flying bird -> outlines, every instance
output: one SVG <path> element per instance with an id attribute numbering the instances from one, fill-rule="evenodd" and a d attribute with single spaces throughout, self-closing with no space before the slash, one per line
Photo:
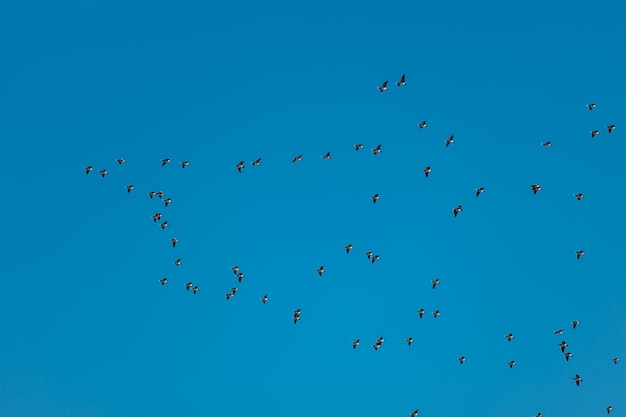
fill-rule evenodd
<path id="1" fill-rule="evenodd" d="M 610 413 L 613 409 L 614 408 L 610 405 L 609 404 L 606 408 L 607 414 L 611 414 Z"/>
<path id="2" fill-rule="evenodd" d="M 425 120 L 421 122 L 416 125 L 421 129 L 422 129 L 427 127 L 427 123 Z"/>
<path id="3" fill-rule="evenodd" d="M 381 93 L 387 90 L 387 88 L 388 80 L 386 80 L 386 82 L 385 80 L 379 88 L 378 86 L 378 89 Z"/>
<path id="4" fill-rule="evenodd" d="M 116 161 L 119 165 L 121 165 L 126 162 L 125 160 L 121 158 L 117 158 Z"/>
<path id="5" fill-rule="evenodd" d="M 237 266 L 235 266 L 231 268 L 234 274 L 237 275 L 238 271 L 239 271 L 239 267 Z"/>
<path id="6" fill-rule="evenodd" d="M 356 339 L 356 340 L 352 342 L 353 349 L 357 349 L 356 348 L 360 343 L 360 339 Z"/>
<path id="7" fill-rule="evenodd" d="M 420 319 L 422 318 L 425 312 L 425 311 L 422 307 L 419 311 L 418 309 L 418 314 Z"/>
<path id="8" fill-rule="evenodd" d="M 175 237 L 176 238 L 171 238 L 170 240 L 172 244 L 173 247 L 175 247 L 179 240 L 179 239 Z"/>
<path id="9" fill-rule="evenodd" d="M 509 342 L 516 337 L 511 333 L 507 334 L 509 335 L 504 336 L 508 341 Z"/>
<path id="10" fill-rule="evenodd" d="M 164 230 L 168 225 L 168 221 L 164 221 L 164 222 L 160 224 L 160 227 Z"/>
<path id="11" fill-rule="evenodd" d="M 437 318 L 440 314 L 439 310 L 437 310 L 434 312 L 433 313 L 434 318 Z"/>
<path id="12" fill-rule="evenodd" d="M 476 194 L 475 194 L 477 198 L 481 193 L 483 193 L 485 189 L 483 188 L 485 187 L 481 187 L 477 189 L 476 190 Z"/>
<path id="13" fill-rule="evenodd" d="M 406 86 L 405 78 L 405 74 L 402 74 L 402 75 L 399 81 L 395 83 L 397 84 L 396 85 L 400 87 L 401 86 Z"/>
<path id="14" fill-rule="evenodd" d="M 297 161 L 302 161 L 302 156 L 301 154 L 297 156 L 292 159 L 292 163 L 299 162 Z"/>
<path id="15" fill-rule="evenodd" d="M 577 259 L 579 259 L 583 256 L 585 255 L 584 250 L 577 250 L 579 251 L 575 251 Z"/>
<path id="16" fill-rule="evenodd" d="M 253 166 L 259 166 L 262 158 L 259 158 L 257 159 L 250 164 Z"/>
<path id="17" fill-rule="evenodd" d="M 579 386 L 580 382 L 582 382 L 583 379 L 577 374 L 571 379 L 574 379 L 577 386 Z"/>
<path id="18" fill-rule="evenodd" d="M 594 131 L 590 131 L 591 137 L 592 138 L 593 138 L 597 135 L 599 134 L 599 130 L 592 130 Z"/>
<path id="19" fill-rule="evenodd" d="M 301 313 L 300 309 L 296 309 L 298 310 L 294 311 L 293 321 L 295 325 L 301 318 L 301 316 L 300 318 Z"/>
<path id="20" fill-rule="evenodd" d="M 612 359 L 612 361 L 615 365 L 616 364 L 621 360 L 617 357 L 616 357 Z"/>
<path id="21" fill-rule="evenodd" d="M 331 156 L 330 152 L 328 152 L 320 157 L 323 159 L 328 159 L 326 160 L 332 159 Z"/>
<path id="22" fill-rule="evenodd" d="M 595 103 L 591 103 L 586 106 L 588 107 L 590 111 L 594 109 L 596 106 L 596 104 Z"/>
<path id="23" fill-rule="evenodd" d="M 615 125 L 613 124 L 607 126 L 606 127 L 608 131 L 608 133 L 610 133 L 615 129 Z"/>
<path id="24" fill-rule="evenodd" d="M 183 169 L 190 164 L 189 163 L 186 159 L 185 161 L 180 162 L 181 166 Z"/>
<path id="25" fill-rule="evenodd" d="M 364 253 L 366 254 L 364 255 L 366 255 L 368 259 L 371 259 L 373 254 L 373 252 L 369 251 Z"/>
<path id="26" fill-rule="evenodd" d="M 152 218 L 155 223 L 161 219 L 162 218 L 162 214 L 160 213 L 157 213 L 153 214 Z"/>
<path id="27" fill-rule="evenodd" d="M 538 184 L 534 184 L 530 186 L 531 190 L 532 188 L 533 194 L 537 194 L 537 192 L 542 190 L 542 189 Z"/>
<path id="28" fill-rule="evenodd" d="M 228 300 L 234 296 L 234 294 L 230 293 L 226 293 L 225 295 L 227 300 Z"/>
<path id="29" fill-rule="evenodd" d="M 166 159 L 162 159 L 161 162 L 162 166 L 164 166 L 170 162 L 172 161 L 168 158 L 164 158 Z"/>
<path id="30" fill-rule="evenodd" d="M 376 261 L 380 259 L 379 255 L 377 254 L 375 255 L 373 255 L 371 259 L 371 262 L 372 264 Z"/>
<path id="31" fill-rule="evenodd" d="M 452 135 L 446 140 L 445 141 L 445 145 L 447 148 L 450 144 L 454 143 L 454 135 Z"/>
<path id="32" fill-rule="evenodd" d="M 231 290 L 232 294 L 235 295 L 238 290 L 238 288 L 236 287 L 232 287 Z"/>
<path id="33" fill-rule="evenodd" d="M 177 260 L 173 262 L 176 266 L 180 266 L 182 262 L 181 259 L 182 258 L 178 258 Z"/>
<path id="34" fill-rule="evenodd" d="M 149 198 L 153 198 L 156 193 L 155 191 L 150 191 L 149 193 L 148 191 Z"/>
<path id="35" fill-rule="evenodd" d="M 264 305 L 269 299 L 267 295 L 265 295 L 259 300 L 261 300 Z"/>
<path id="36" fill-rule="evenodd" d="M 510 368 L 514 368 L 512 367 L 516 365 L 516 362 L 513 360 L 510 360 L 508 364 Z"/>
<path id="37" fill-rule="evenodd" d="M 164 201 L 163 199 L 164 204 L 166 207 L 170 204 L 172 203 L 172 199 L 168 197 L 168 199 L 167 197 Z"/>
<path id="38" fill-rule="evenodd" d="M 565 351 L 565 348 L 569 346 L 568 345 L 565 341 L 562 341 L 559 345 L 562 353 L 566 352 Z"/>
<path id="39" fill-rule="evenodd" d="M 241 283 L 243 278 L 244 278 L 244 274 L 241 272 L 240 271 L 237 275 L 238 282 Z"/>
<path id="40" fill-rule="evenodd" d="M 90 173 L 93 169 L 92 165 L 90 165 L 84 168 L 87 175 L 89 174 L 89 171 Z"/>
<path id="41" fill-rule="evenodd" d="M 415 410 L 411 412 L 410 417 L 417 417 L 418 415 L 419 411 L 420 410 L 416 409 Z"/>
<path id="42" fill-rule="evenodd" d="M 572 321 L 573 330 L 574 329 L 577 327 L 578 324 L 579 326 L 580 322 L 579 320 L 576 320 Z"/>
<path id="43" fill-rule="evenodd" d="M 563 329 L 558 329 L 560 330 L 555 330 L 554 333 L 555 335 L 562 334 L 563 334 L 564 329 L 563 331 Z"/>
<path id="44" fill-rule="evenodd" d="M 569 358 L 573 357 L 573 354 L 570 352 L 566 352 L 565 354 L 564 352 L 564 356 L 567 362 L 568 360 L 569 362 Z"/>
<path id="45" fill-rule="evenodd" d="M 235 165 L 239 173 L 241 173 L 243 168 L 245 168 L 244 163 L 244 161 L 240 161 L 239 163 Z"/>
<path id="46" fill-rule="evenodd" d="M 574 195 L 579 202 L 583 197 L 584 199 L 584 195 L 581 193 L 577 193 L 579 194 L 573 194 L 573 197 Z"/>
<path id="47" fill-rule="evenodd" d="M 193 293 L 195 294 L 199 291 L 199 287 L 197 285 L 193 287 Z"/>
<path id="48" fill-rule="evenodd" d="M 323 266 L 321 266 L 316 270 L 320 277 L 322 276 L 322 275 L 325 271 Z"/>
<path id="49" fill-rule="evenodd" d="M 438 278 L 434 279 L 436 280 L 431 281 L 432 285 L 432 289 L 434 290 L 436 286 L 440 284 L 440 279 Z"/>
<path id="50" fill-rule="evenodd" d="M 545 147 L 549 147 L 551 146 L 551 142 L 549 141 L 547 141 L 541 144 L 541 145 Z"/>
<path id="51" fill-rule="evenodd" d="M 193 285 L 193 283 L 191 282 L 187 282 L 185 285 L 187 292 Z"/>
<path id="52" fill-rule="evenodd" d="M 163 191 L 159 191 L 155 194 L 161 199 L 162 199 L 164 195 L 164 192 Z"/>
<path id="53" fill-rule="evenodd" d="M 162 286 L 163 284 L 163 286 L 167 284 L 168 281 L 166 277 L 163 278 L 159 280 L 161 284 Z"/>
<path id="54" fill-rule="evenodd" d="M 462 207 L 463 206 L 459 205 L 453 209 L 453 210 L 454 217 L 457 217 L 458 213 L 462 211 Z"/>
<path id="55" fill-rule="evenodd" d="M 108 173 L 109 172 L 105 169 L 103 169 L 98 172 L 101 174 L 102 178 L 106 178 L 105 177 Z"/>
<path id="56" fill-rule="evenodd" d="M 371 197 L 372 200 L 375 205 L 376 201 L 379 199 L 379 194 L 377 193 Z"/>
<path id="57" fill-rule="evenodd" d="M 381 147 L 382 145 L 381 144 L 377 145 L 374 149 L 372 149 L 373 154 L 376 155 L 381 152 Z"/>
<path id="58" fill-rule="evenodd" d="M 127 185 L 126 188 L 128 193 L 130 193 L 134 188 L 135 187 L 131 184 L 129 185 Z"/>
<path id="59" fill-rule="evenodd" d="M 427 166 L 423 171 L 425 175 L 426 178 L 428 178 L 428 177 L 431 172 L 432 171 L 430 166 Z"/>
<path id="60" fill-rule="evenodd" d="M 406 340 L 409 347 L 413 342 L 415 340 L 411 337 L 410 337 Z"/>
<path id="61" fill-rule="evenodd" d="M 354 146 L 356 151 L 357 151 L 364 148 L 364 145 L 360 143 L 359 144 L 355 144 Z"/>
<path id="62" fill-rule="evenodd" d="M 466 360 L 467 359 L 463 356 L 462 356 L 458 358 L 459 363 L 462 365 Z"/>
<path id="63" fill-rule="evenodd" d="M 345 246 L 346 253 L 349 253 L 350 251 L 353 247 L 353 245 L 351 244 L 349 244 Z"/>

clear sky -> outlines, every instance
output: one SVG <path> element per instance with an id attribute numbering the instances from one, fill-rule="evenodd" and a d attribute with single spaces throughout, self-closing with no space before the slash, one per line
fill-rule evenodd
<path id="1" fill-rule="evenodd" d="M 407 416 L 416 408 L 424 417 L 571 416 L 601 415 L 610 403 L 616 416 L 626 416 L 626 339 L 623 194 L 626 117 L 625 5 L 616 1 L 501 2 L 305 2 L 19 1 L 0 2 L 0 120 L 2 215 L 0 278 L 0 417 L 253 416 L 264 417 Z M 173 201 L 169 208 L 146 192 L 163 190 Z M 557 345 L 564 339 L 574 356 L 567 363 Z M 164 231 L 150 217 L 161 211 L 170 226 Z M 236 264 L 246 276 L 239 284 L 230 269 Z M 373 265 L 363 253 L 370 250 L 381 256 Z M 197 295 L 184 290 L 188 280 L 199 286 Z M 291 311 L 302 308 L 301 320 L 294 326 Z M 371 347 L 381 335 L 386 340 L 377 352 Z M 225 295 L 235 285 L 240 289 L 228 302 Z M 535 196 L 529 186 L 535 182 L 544 189 Z M 389 79 L 388 90 L 381 94 L 376 87 Z M 241 159 L 246 163 L 242 174 L 234 167 Z M 407 86 L 394 85 L 405 72 Z M 572 379 L 577 373 L 584 379 L 578 388 Z M 430 282 L 438 277 L 442 283 L 433 291 Z M 618 126 L 610 136 L 604 126 Z M 464 207 L 455 219 L 451 209 Z M 421 170 L 431 165 L 429 179 Z"/>

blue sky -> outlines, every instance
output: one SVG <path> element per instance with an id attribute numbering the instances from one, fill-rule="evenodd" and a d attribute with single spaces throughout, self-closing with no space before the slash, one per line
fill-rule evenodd
<path id="1" fill-rule="evenodd" d="M 4 158 L 0 178 L 4 198 L 0 304 L 4 337 L 0 349 L 0 416 L 344 416 L 407 416 L 416 408 L 422 416 L 598 416 L 611 403 L 615 416 L 626 415 L 626 370 L 610 359 L 626 355 L 623 266 L 624 142 L 624 6 L 617 2 L 405 2 L 213 3 L 191 2 L 3 2 L 0 6 L 0 132 Z M 168 208 L 146 192 L 162 190 L 174 201 Z M 170 225 L 164 232 L 150 220 L 153 213 L 162 212 Z M 564 339 L 574 356 L 566 363 L 557 345 Z M 239 285 L 229 268 L 237 264 L 246 276 Z M 196 296 L 183 289 L 188 280 L 200 287 Z M 368 249 L 381 256 L 374 265 L 363 255 Z M 302 308 L 302 319 L 294 327 L 291 310 Z M 234 285 L 240 289 L 228 302 L 223 295 Z M 380 351 L 371 348 L 379 335 L 386 339 Z M 577 373 L 584 377 L 580 388 L 570 379 Z M 442 283 L 433 292 L 429 282 L 438 276 Z M 534 182 L 544 187 L 536 196 L 529 188 Z M 240 175 L 234 167 L 242 159 L 247 164 Z M 451 209 L 461 204 L 464 210 L 454 219 Z M 408 86 L 394 86 L 404 72 Z M 447 149 L 443 142 L 452 134 L 456 141 Z M 375 157 L 370 150 L 380 143 L 383 151 Z M 415 311 L 423 307 L 428 312 L 420 321 Z M 517 338 L 508 344 L 504 336 L 511 331 Z M 574 253 L 581 248 L 587 254 L 578 261 Z M 322 264 L 327 272 L 320 278 L 315 271 Z M 104 168 L 110 173 L 104 180 L 96 172 Z M 387 79 L 389 91 L 376 90 Z M 618 126 L 609 136 L 604 126 Z M 421 170 L 433 167 L 427 180 Z M 260 167 L 249 164 L 262 156 Z M 319 158 L 330 150 L 332 160 Z"/>

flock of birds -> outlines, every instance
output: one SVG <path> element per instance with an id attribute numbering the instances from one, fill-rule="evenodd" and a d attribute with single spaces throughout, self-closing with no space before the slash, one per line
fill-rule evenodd
<path id="1" fill-rule="evenodd" d="M 150 199 L 158 197 L 167 208 L 172 203 L 172 199 L 165 196 L 165 192 L 151 190 L 147 194 Z M 566 351 L 568 344 L 564 340 L 557 344 L 566 362 L 574 356 L 571 351 Z M 160 228 L 164 230 L 168 227 L 168 221 L 163 219 L 163 213 L 157 212 L 152 215 L 153 222 L 159 222 Z M 241 283 L 245 275 L 240 271 L 239 266 L 235 265 L 231 269 L 238 282 Z M 186 290 L 197 294 L 200 288 L 190 281 L 184 284 Z M 380 256 L 368 250 L 365 255 L 372 264 L 379 260 Z M 377 351 L 381 348 L 385 340 L 381 335 L 372 345 L 373 349 Z M 238 292 L 238 287 L 233 287 L 225 294 L 226 300 L 230 300 Z M 301 308 L 292 311 L 294 324 L 301 320 Z M 536 182 L 529 186 L 535 196 L 542 188 Z M 389 81 L 385 80 L 377 89 L 382 93 L 387 91 Z M 245 161 L 239 161 L 235 166 L 238 172 L 242 173 L 245 168 Z M 462 205 L 458 205 L 451 209 L 454 217 L 463 211 Z M 396 84 L 399 88 L 407 85 L 404 73 Z M 571 378 L 578 387 L 583 379 L 578 373 Z M 382 145 L 380 144 L 370 150 L 375 156 L 382 151 Z M 446 148 L 454 143 L 454 134 L 444 141 Z M 439 277 L 431 281 L 433 291 L 441 283 Z M 475 196 L 478 197 L 485 192 L 485 187 L 481 187 L 475 189 Z M 512 342 L 516 337 L 512 332 L 504 336 L 508 342 Z M 433 170 L 428 166 L 422 170 L 427 179 Z M 584 250 L 575 250 L 576 259 L 579 259 L 585 255 Z M 294 163 L 303 161 L 303 154 L 294 157 L 290 162 Z M 179 241 L 178 237 L 171 237 L 170 242 L 174 249 Z M 464 355 L 456 358 L 461 366 L 468 360 Z M 357 339 L 352 342 L 352 348 L 356 349 L 361 344 L 361 339 Z M 251 162 L 251 165 L 256 167 L 260 165 L 263 158 L 259 158 Z M 349 243 L 344 248 L 347 255 L 353 250 L 353 245 Z M 316 271 L 320 277 L 326 272 L 322 264 Z M 419 319 L 424 318 L 425 310 L 421 307 L 417 312 Z M 371 196 L 372 203 L 376 203 L 381 197 L 377 193 Z M 616 128 L 613 123 L 606 126 L 609 135 Z M 353 146 L 357 152 L 364 148 L 364 144 L 358 143 Z M 135 189 L 134 184 L 127 184 L 126 189 L 128 194 Z M 428 128 L 425 120 L 416 124 L 421 129 Z M 269 302 L 269 298 L 267 294 L 259 298 L 263 304 Z M 328 160 L 332 159 L 330 152 L 326 152 L 320 158 Z M 99 172 L 102 178 L 106 177 L 109 172 L 105 169 L 100 169 Z M 572 195 L 579 201 L 585 197 L 582 193 L 576 193 Z M 165 166 L 172 161 L 168 158 L 163 158 L 160 166 Z M 572 330 L 581 324 L 579 320 L 571 321 Z M 189 165 L 189 161 L 185 160 L 180 162 L 180 166 L 184 169 Z M 586 107 L 591 111 L 596 108 L 596 103 L 589 103 Z M 93 170 L 93 166 L 89 165 L 84 168 L 87 175 Z M 127 162 L 121 158 L 116 158 L 117 165 L 122 165 Z M 419 416 L 419 410 L 415 409 L 410 413 L 411 417 Z M 162 286 L 168 284 L 167 278 L 163 277 L 159 281 Z M 409 347 L 415 340 L 411 337 L 407 337 L 406 342 Z M 511 369 L 517 365 L 514 359 L 507 363 Z M 182 264 L 181 258 L 177 258 L 173 263 L 178 267 Z M 592 139 L 599 134 L 599 130 L 590 131 Z M 564 333 L 564 329 L 554 330 L 554 335 L 560 335 Z M 436 310 L 431 313 L 435 319 L 440 315 L 440 311 Z M 550 140 L 540 144 L 544 147 L 552 146 Z M 613 407 L 609 405 L 604 409 L 608 413 L 613 412 Z M 616 365 L 621 360 L 615 356 L 611 361 Z M 540 411 L 535 417 L 544 417 Z"/>

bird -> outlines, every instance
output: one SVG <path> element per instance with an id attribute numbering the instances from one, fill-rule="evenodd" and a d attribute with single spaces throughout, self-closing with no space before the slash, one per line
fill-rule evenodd
<path id="1" fill-rule="evenodd" d="M 565 354 L 564 352 L 564 356 L 567 362 L 568 360 L 569 362 L 569 358 L 574 356 L 573 355 L 571 352 L 566 352 Z"/>
<path id="2" fill-rule="evenodd" d="M 574 195 L 579 202 L 583 197 L 584 199 L 584 195 L 581 193 L 577 193 L 579 194 L 573 194 L 573 197 Z"/>
<path id="3" fill-rule="evenodd" d="M 574 379 L 577 386 L 579 386 L 580 382 L 582 382 L 582 378 L 577 374 L 571 379 Z"/>
<path id="4" fill-rule="evenodd" d="M 98 172 L 101 174 L 102 178 L 106 178 L 105 177 L 108 173 L 109 172 L 105 169 L 103 169 Z"/>
<path id="5" fill-rule="evenodd" d="M 238 288 L 236 287 L 232 287 L 231 290 L 232 294 L 235 295 L 238 290 Z"/>
<path id="6" fill-rule="evenodd" d="M 159 191 L 155 194 L 161 199 L 162 199 L 164 195 L 164 192 L 163 191 Z"/>
<path id="7" fill-rule="evenodd" d="M 613 124 L 607 126 L 606 127 L 608 131 L 608 133 L 610 133 L 615 129 L 615 125 Z"/>
<path id="8" fill-rule="evenodd" d="M 185 161 L 180 162 L 180 164 L 183 169 L 190 164 L 189 163 L 186 159 Z"/>
<path id="9" fill-rule="evenodd" d="M 512 367 L 516 365 L 516 362 L 513 360 L 510 360 L 508 364 L 510 368 L 514 368 Z"/>
<path id="10" fill-rule="evenodd" d="M 366 255 L 368 259 L 372 259 L 371 258 L 373 254 L 373 252 L 369 251 L 364 253 L 366 254 L 364 255 Z"/>
<path id="11" fill-rule="evenodd" d="M 607 413 L 610 414 L 610 413 L 613 409 L 614 408 L 610 405 L 609 404 L 606 408 Z"/>
<path id="12" fill-rule="evenodd" d="M 458 358 L 459 363 L 462 365 L 466 360 L 467 359 L 463 356 L 462 356 Z"/>
<path id="13" fill-rule="evenodd" d="M 187 292 L 193 285 L 193 283 L 191 282 L 187 282 L 185 285 Z"/>
<path id="14" fill-rule="evenodd" d="M 459 205 L 457 207 L 453 209 L 454 218 L 455 217 L 457 217 L 458 213 L 462 211 L 462 207 L 463 206 Z"/>
<path id="15" fill-rule="evenodd" d="M 388 80 L 386 80 L 386 82 L 385 80 L 379 88 L 378 86 L 378 89 L 381 93 L 387 90 L 387 88 Z"/>
<path id="16" fill-rule="evenodd" d="M 406 86 L 405 78 L 405 74 L 402 74 L 402 75 L 399 81 L 395 83 L 397 84 L 396 85 L 400 87 L 401 86 Z"/>
<path id="17" fill-rule="evenodd" d="M 240 271 L 237 275 L 238 282 L 241 283 L 243 278 L 244 278 L 244 274 L 241 272 Z"/>
<path id="18" fill-rule="evenodd" d="M 592 130 L 594 131 L 590 131 L 591 137 L 592 138 L 593 138 L 597 135 L 599 134 L 599 130 Z"/>
<path id="19" fill-rule="evenodd" d="M 180 266 L 182 263 L 181 258 L 178 258 L 177 260 L 173 262 L 176 266 Z"/>
<path id="20" fill-rule="evenodd" d="M 155 191 L 150 191 L 149 193 L 148 191 L 149 198 L 153 198 L 156 193 Z"/>
<path id="21" fill-rule="evenodd" d="M 160 213 L 156 213 L 152 215 L 153 222 L 157 222 L 158 221 L 162 218 L 162 214 Z"/>
<path id="22" fill-rule="evenodd" d="M 175 237 L 170 239 L 171 242 L 173 247 L 175 247 L 179 240 L 179 239 Z"/>
<path id="23" fill-rule="evenodd" d="M 172 199 L 169 197 L 164 200 L 163 199 L 164 204 L 166 207 L 170 204 L 172 203 Z"/>
<path id="24" fill-rule="evenodd" d="M 371 259 L 371 262 L 372 264 L 376 261 L 380 259 L 379 255 L 377 254 L 375 255 L 373 255 Z"/>
<path id="25" fill-rule="evenodd" d="M 616 364 L 621 360 L 617 357 L 616 357 L 612 359 L 612 361 L 615 365 Z"/>
<path id="26" fill-rule="evenodd" d="M 541 145 L 545 147 L 549 147 L 551 146 L 551 142 L 549 141 L 547 141 L 541 144 Z"/>
<path id="27" fill-rule="evenodd" d="M 225 295 L 227 300 L 228 300 L 234 296 L 234 294 L 230 293 L 226 293 Z"/>
<path id="28" fill-rule="evenodd" d="M 371 198 L 374 204 L 376 203 L 376 202 L 379 198 L 379 194 L 377 193 L 375 194 L 371 197 Z"/>
<path id="29" fill-rule="evenodd" d="M 297 161 L 302 161 L 302 156 L 301 154 L 297 156 L 292 159 L 292 163 L 299 162 Z"/>
<path id="30" fill-rule="evenodd" d="M 485 189 L 483 188 L 485 187 L 481 187 L 477 189 L 476 190 L 476 194 L 475 194 L 477 198 L 481 193 L 483 193 Z"/>
<path id="31" fill-rule="evenodd" d="M 360 149 L 364 148 L 364 145 L 360 143 L 358 144 L 352 145 L 354 146 L 356 151 L 360 150 Z"/>
<path id="32" fill-rule="evenodd" d="M 164 158 L 166 159 L 162 159 L 161 162 L 162 166 L 164 166 L 170 162 L 171 160 L 168 158 Z"/>
<path id="33" fill-rule="evenodd" d="M 418 309 L 418 314 L 420 319 L 422 318 L 425 312 L 426 311 L 422 308 L 421 307 L 419 311 Z"/>
<path id="34" fill-rule="evenodd" d="M 239 163 L 235 165 L 239 173 L 241 173 L 243 168 L 245 168 L 244 163 L 244 161 L 240 161 Z"/>
<path id="35" fill-rule="evenodd" d="M 87 175 L 89 174 L 89 171 L 90 173 L 93 169 L 92 165 L 90 165 L 84 168 Z"/>
<path id="36" fill-rule="evenodd" d="M 562 334 L 564 330 L 562 329 L 557 329 L 559 330 L 555 330 L 554 333 L 555 335 Z"/>
<path id="37" fill-rule="evenodd" d="M 262 158 L 259 158 L 257 159 L 250 164 L 253 166 L 259 166 Z"/>
<path id="38" fill-rule="evenodd" d="M 346 253 L 349 253 L 350 251 L 353 247 L 353 245 L 351 244 L 349 244 L 345 246 Z"/>
<path id="39" fill-rule="evenodd" d="M 538 184 L 534 184 L 530 186 L 531 190 L 532 188 L 533 194 L 537 194 L 537 192 L 542 190 L 542 189 Z"/>
<path id="40" fill-rule="evenodd" d="M 516 337 L 511 333 L 508 333 L 510 334 L 504 336 L 508 341 L 509 342 Z"/>
<path id="41" fill-rule="evenodd" d="M 269 299 L 267 295 L 265 295 L 259 299 L 261 300 L 264 305 Z"/>
<path id="42" fill-rule="evenodd" d="M 330 152 L 328 152 L 320 157 L 323 159 L 328 159 L 326 160 L 332 159 L 331 156 Z"/>
<path id="43" fill-rule="evenodd" d="M 411 337 L 410 337 L 406 340 L 409 347 L 413 342 L 415 340 Z"/>
<path id="44" fill-rule="evenodd" d="M 195 294 L 199 291 L 199 287 L 197 285 L 193 287 L 193 293 Z"/>
<path id="45" fill-rule="evenodd" d="M 116 161 L 119 165 L 121 165 L 126 162 L 125 160 L 121 158 L 117 158 Z"/>
<path id="46" fill-rule="evenodd" d="M 434 279 L 436 280 L 431 281 L 432 285 L 432 289 L 434 290 L 436 286 L 440 284 L 440 279 L 438 278 Z"/>
<path id="47" fill-rule="evenodd" d="M 374 149 L 372 149 L 373 154 L 376 155 L 381 152 L 381 147 L 382 145 L 381 144 L 377 145 Z"/>
<path id="48" fill-rule="evenodd" d="M 416 125 L 421 129 L 422 129 L 427 127 L 427 123 L 425 120 L 421 122 Z"/>
<path id="49" fill-rule="evenodd" d="M 163 221 L 165 222 L 161 223 L 160 227 L 163 229 L 165 229 L 168 225 L 168 221 Z"/>
<path id="50" fill-rule="evenodd" d="M 415 410 L 411 412 L 410 417 L 417 417 L 418 415 L 419 411 L 420 410 L 416 409 Z"/>
<path id="51" fill-rule="evenodd" d="M 440 314 L 439 310 L 437 310 L 434 312 L 433 313 L 434 318 L 437 318 Z"/>
<path id="52" fill-rule="evenodd" d="M 445 141 L 445 145 L 447 148 L 450 144 L 454 143 L 454 135 L 452 135 L 446 140 Z"/>
<path id="53" fill-rule="evenodd" d="M 325 271 L 323 266 L 320 266 L 317 270 L 317 272 L 321 278 L 322 275 Z"/>
<path id="54" fill-rule="evenodd" d="M 431 172 L 432 171 L 430 166 L 427 166 L 423 171 L 425 175 L 426 178 L 428 178 L 428 177 Z"/>
<path id="55" fill-rule="evenodd" d="M 538 414 L 534 417 L 543 417 L 542 413 L 538 412 Z"/>
<path id="56" fill-rule="evenodd" d="M 572 321 L 573 330 L 574 329 L 575 329 L 578 324 L 579 326 L 580 322 L 579 320 L 576 320 Z"/>
<path id="57" fill-rule="evenodd" d="M 564 352 L 566 347 L 568 347 L 568 344 L 564 341 L 562 341 L 559 345 L 562 352 L 563 354 Z"/>
<path id="58" fill-rule="evenodd" d="M 586 106 L 588 107 L 590 111 L 593 110 L 596 106 L 596 104 L 594 103 L 590 103 Z"/>
<path id="59" fill-rule="evenodd" d="M 231 268 L 234 274 L 237 275 L 238 271 L 239 271 L 239 267 L 237 265 Z"/>
<path id="60" fill-rule="evenodd" d="M 166 277 L 163 278 L 159 280 L 161 284 L 162 286 L 163 284 L 163 286 L 167 284 L 168 281 Z"/>
<path id="61" fill-rule="evenodd" d="M 584 250 L 577 250 L 579 251 L 575 251 L 577 259 L 579 259 L 583 256 L 585 255 Z"/>
<path id="62" fill-rule="evenodd" d="M 293 321 L 295 325 L 299 319 L 300 320 L 301 319 L 299 309 L 297 311 L 299 312 L 295 313 L 297 312 L 294 312 Z"/>
<path id="63" fill-rule="evenodd" d="M 382 344 L 378 342 L 376 342 L 373 346 L 374 350 L 378 350 L 381 346 Z"/>
<path id="64" fill-rule="evenodd" d="M 360 343 L 360 339 L 356 339 L 356 340 L 352 342 L 353 349 L 357 349 L 356 348 Z"/>
<path id="65" fill-rule="evenodd" d="M 131 184 L 130 184 L 126 186 L 127 192 L 130 193 L 134 188 L 135 187 Z"/>

